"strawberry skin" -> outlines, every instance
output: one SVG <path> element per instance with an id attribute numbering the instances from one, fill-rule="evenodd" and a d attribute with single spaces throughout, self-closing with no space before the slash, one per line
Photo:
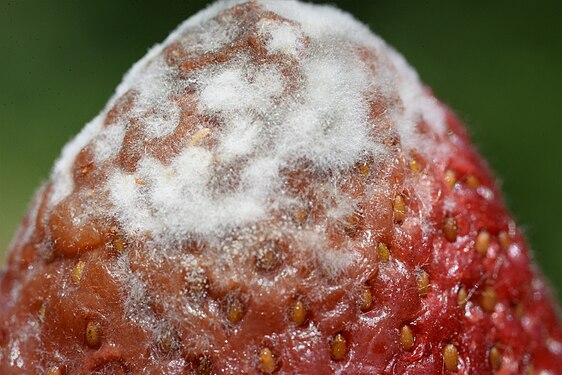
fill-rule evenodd
<path id="1" fill-rule="evenodd" d="M 267 0 L 219 2 L 187 21 L 132 68 L 106 107 L 63 151 L 48 182 L 39 191 L 11 245 L 5 270 L 0 274 L 0 374 L 212 374 L 216 373 L 341 374 L 558 374 L 562 368 L 562 330 L 553 299 L 531 259 L 525 239 L 507 211 L 487 165 L 475 151 L 460 121 L 421 84 L 403 58 L 351 17 L 331 7 Z"/>

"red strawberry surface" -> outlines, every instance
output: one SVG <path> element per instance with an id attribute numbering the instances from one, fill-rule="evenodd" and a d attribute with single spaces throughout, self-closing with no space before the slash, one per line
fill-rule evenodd
<path id="1" fill-rule="evenodd" d="M 0 277 L 0 374 L 229 374 L 256 373 L 299 374 L 553 374 L 562 373 L 562 331 L 554 302 L 533 263 L 525 239 L 505 208 L 489 168 L 473 148 L 460 121 L 424 87 L 402 57 L 348 15 L 329 7 L 266 0 L 219 2 L 186 22 L 131 69 L 104 110 L 64 149 L 49 181 L 41 188 L 12 243 L 6 267 Z"/>

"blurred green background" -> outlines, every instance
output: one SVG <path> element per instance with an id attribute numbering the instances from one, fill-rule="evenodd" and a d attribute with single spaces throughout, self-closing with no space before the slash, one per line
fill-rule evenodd
<path id="1" fill-rule="evenodd" d="M 559 1 L 514 2 L 510 1 L 334 1 L 337 5 L 351 12 L 404 54 L 426 83 L 467 122 L 474 141 L 489 161 L 502 183 L 508 205 L 524 229 L 535 251 L 535 256 L 557 291 L 562 291 L 562 130 L 562 8 Z M 0 255 L 5 249 L 34 191 L 47 177 L 51 166 L 63 145 L 90 119 L 100 110 L 130 65 L 141 57 L 151 45 L 164 39 L 174 27 L 209 2 L 201 0 L 177 1 L 69 1 L 0 0 Z"/>

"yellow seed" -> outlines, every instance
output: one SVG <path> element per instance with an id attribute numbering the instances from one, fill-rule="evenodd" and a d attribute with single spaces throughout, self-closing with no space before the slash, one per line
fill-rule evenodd
<path id="1" fill-rule="evenodd" d="M 489 286 L 487 286 L 482 292 L 479 299 L 479 303 L 483 310 L 488 312 L 492 312 L 494 311 L 497 300 L 497 296 L 495 291 L 493 287 Z"/>
<path id="2" fill-rule="evenodd" d="M 112 240 L 113 250 L 118 253 L 122 253 L 124 251 L 126 246 L 125 243 L 124 239 L 120 236 L 117 237 Z"/>
<path id="3" fill-rule="evenodd" d="M 279 260 L 278 247 L 276 241 L 267 241 L 259 245 L 260 247 L 257 252 L 256 262 L 256 266 L 261 269 L 265 271 L 269 271 L 273 270 L 276 266 Z"/>
<path id="4" fill-rule="evenodd" d="M 361 310 L 364 311 L 368 310 L 371 307 L 372 303 L 372 293 L 369 287 L 365 286 L 366 287 L 363 287 L 361 291 L 360 306 Z"/>
<path id="5" fill-rule="evenodd" d="M 535 370 L 533 365 L 532 364 L 528 364 L 526 370 L 526 375 L 535 375 Z"/>
<path id="6" fill-rule="evenodd" d="M 447 241 L 451 242 L 455 242 L 457 238 L 458 232 L 458 228 L 456 220 L 453 217 L 449 216 L 445 218 L 443 225 L 443 232 L 445 237 Z"/>
<path id="7" fill-rule="evenodd" d="M 162 336 L 160 339 L 160 346 L 161 350 L 165 353 L 169 353 L 173 348 L 174 344 L 174 339 L 172 334 L 170 331 L 166 331 Z"/>
<path id="8" fill-rule="evenodd" d="M 114 226 L 110 228 L 110 231 L 112 235 L 111 243 L 113 251 L 114 251 L 119 254 L 123 252 L 126 248 L 127 244 L 124 237 L 123 236 L 120 232 L 119 228 L 115 226 Z"/>
<path id="9" fill-rule="evenodd" d="M 389 261 L 390 257 L 390 252 L 386 244 L 382 242 L 380 242 L 378 246 L 378 250 L 379 260 L 385 263 Z"/>
<path id="10" fill-rule="evenodd" d="M 410 168 L 413 172 L 419 172 L 419 165 L 417 161 L 418 160 L 412 159 L 409 164 Z"/>
<path id="11" fill-rule="evenodd" d="M 144 180 L 141 178 L 137 177 L 135 178 L 135 182 L 137 185 L 141 185 L 141 186 L 145 184 Z"/>
<path id="12" fill-rule="evenodd" d="M 417 285 L 418 291 L 421 296 L 425 296 L 428 292 L 429 288 L 429 275 L 423 270 L 422 270 L 418 273 L 417 278 Z"/>
<path id="13" fill-rule="evenodd" d="M 260 370 L 264 373 L 265 373 L 269 374 L 274 372 L 276 368 L 276 361 L 274 356 L 270 349 L 266 347 L 266 348 L 261 349 L 259 359 L 259 364 Z"/>
<path id="14" fill-rule="evenodd" d="M 95 348 L 99 346 L 100 342 L 99 332 L 99 328 L 97 323 L 92 321 L 87 322 L 86 330 L 85 334 L 86 333 L 85 337 L 87 345 L 93 348 Z"/>
<path id="15" fill-rule="evenodd" d="M 46 311 L 46 304 L 43 302 L 40 307 L 38 311 L 38 317 L 40 322 L 43 322 L 45 317 Z"/>
<path id="16" fill-rule="evenodd" d="M 89 164 L 85 165 L 79 170 L 82 175 L 85 176 L 90 173 L 93 169 L 93 163 L 87 163 Z"/>
<path id="17" fill-rule="evenodd" d="M 293 304 L 290 310 L 290 319 L 295 325 L 299 326 L 303 324 L 306 320 L 306 314 L 307 314 L 305 306 L 303 302 L 298 300 L 293 303 Z"/>
<path id="18" fill-rule="evenodd" d="M 196 371 L 196 375 L 211 375 L 212 373 L 212 364 L 209 358 L 207 357 L 200 357 L 198 365 Z"/>
<path id="19" fill-rule="evenodd" d="M 460 288 L 457 295 L 457 301 L 458 305 L 462 307 L 463 306 L 465 305 L 468 299 L 468 296 L 466 288 L 464 286 Z"/>
<path id="20" fill-rule="evenodd" d="M 447 170 L 445 173 L 445 182 L 449 188 L 453 188 L 455 186 L 456 182 L 456 177 L 455 172 L 451 170 Z"/>
<path id="21" fill-rule="evenodd" d="M 172 342 L 169 337 L 164 337 L 166 338 L 163 338 L 160 344 L 160 346 L 163 352 L 166 353 L 170 352 L 172 348 Z"/>
<path id="22" fill-rule="evenodd" d="M 54 261 L 56 257 L 56 254 L 54 250 L 55 249 L 48 247 L 43 256 L 43 258 L 46 263 L 50 263 Z"/>
<path id="23" fill-rule="evenodd" d="M 475 189 L 479 187 L 480 185 L 480 181 L 476 177 L 472 175 L 468 175 L 465 180 L 468 186 Z"/>
<path id="24" fill-rule="evenodd" d="M 507 232 L 503 231 L 501 231 L 498 235 L 499 242 L 501 247 L 503 250 L 507 250 L 509 247 L 511 243 L 511 241 Z"/>
<path id="25" fill-rule="evenodd" d="M 340 360 L 344 358 L 346 354 L 347 349 L 347 345 L 346 340 L 341 333 L 337 333 L 332 339 L 331 344 L 331 357 L 335 360 Z"/>
<path id="26" fill-rule="evenodd" d="M 228 319 L 230 323 L 234 324 L 238 323 L 242 319 L 243 313 L 243 307 L 240 301 L 236 299 L 229 301 L 227 309 L 227 319 Z"/>
<path id="27" fill-rule="evenodd" d="M 207 128 L 205 128 L 198 130 L 191 138 L 189 144 L 194 146 L 197 145 L 206 137 L 211 133 L 211 130 Z"/>
<path id="28" fill-rule="evenodd" d="M 411 329 L 408 325 L 403 325 L 400 331 L 400 340 L 403 348 L 408 351 L 409 350 L 413 347 L 414 342 L 414 338 L 413 333 Z"/>
<path id="29" fill-rule="evenodd" d="M 356 211 L 350 215 L 346 217 L 345 222 L 345 229 L 346 233 L 350 236 L 354 236 L 357 232 L 359 229 L 361 222 L 361 213 Z"/>
<path id="30" fill-rule="evenodd" d="M 360 164 L 359 169 L 359 173 L 362 175 L 368 175 L 370 171 L 370 166 L 368 162 L 364 162 Z"/>
<path id="31" fill-rule="evenodd" d="M 303 224 L 306 220 L 308 217 L 308 213 L 306 210 L 302 209 L 298 209 L 293 212 L 293 219 L 299 224 Z"/>
<path id="32" fill-rule="evenodd" d="M 396 137 L 385 137 L 385 140 L 384 138 L 383 143 L 387 146 L 396 146 L 397 142 L 398 142 Z"/>
<path id="33" fill-rule="evenodd" d="M 458 368 L 458 351 L 455 345 L 451 344 L 447 344 L 449 345 L 446 345 L 443 351 L 443 359 L 446 369 L 450 371 L 456 372 Z"/>
<path id="34" fill-rule="evenodd" d="M 499 351 L 496 346 L 494 346 L 490 349 L 489 354 L 489 358 L 490 364 L 493 370 L 496 371 L 500 369 L 502 362 L 502 357 Z"/>
<path id="35" fill-rule="evenodd" d="M 62 375 L 62 370 L 57 366 L 52 366 L 54 367 L 50 367 L 46 372 L 45 375 Z"/>
<path id="36" fill-rule="evenodd" d="M 85 262 L 81 261 L 78 261 L 75 265 L 72 272 L 72 281 L 75 285 L 79 284 L 80 281 L 82 277 L 85 265 Z"/>
<path id="37" fill-rule="evenodd" d="M 525 308 L 523 304 L 524 303 L 518 302 L 514 307 L 514 311 L 515 315 L 518 319 L 522 319 L 525 313 Z"/>
<path id="38" fill-rule="evenodd" d="M 404 219 L 406 215 L 406 210 L 405 203 L 402 196 L 398 194 L 395 198 L 394 205 L 394 220 L 397 222 L 402 222 Z"/>
<path id="39" fill-rule="evenodd" d="M 483 256 L 486 254 L 488 249 L 491 237 L 489 232 L 485 230 L 481 230 L 477 236 L 475 244 L 475 248 L 480 255 Z"/>

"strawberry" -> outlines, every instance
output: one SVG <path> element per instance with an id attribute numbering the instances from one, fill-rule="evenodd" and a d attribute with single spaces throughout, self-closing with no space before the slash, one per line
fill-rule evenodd
<path id="1" fill-rule="evenodd" d="M 562 367 L 562 328 L 547 287 L 532 263 L 525 240 L 503 204 L 492 174 L 472 146 L 460 121 L 424 87 L 401 56 L 348 15 L 330 7 L 264 0 L 219 2 L 187 21 L 131 69 L 104 110 L 64 149 L 47 183 L 40 189 L 9 250 L 7 266 L 0 278 L 0 373 L 5 374 L 169 374 L 254 373 L 305 374 L 558 373 Z"/>

